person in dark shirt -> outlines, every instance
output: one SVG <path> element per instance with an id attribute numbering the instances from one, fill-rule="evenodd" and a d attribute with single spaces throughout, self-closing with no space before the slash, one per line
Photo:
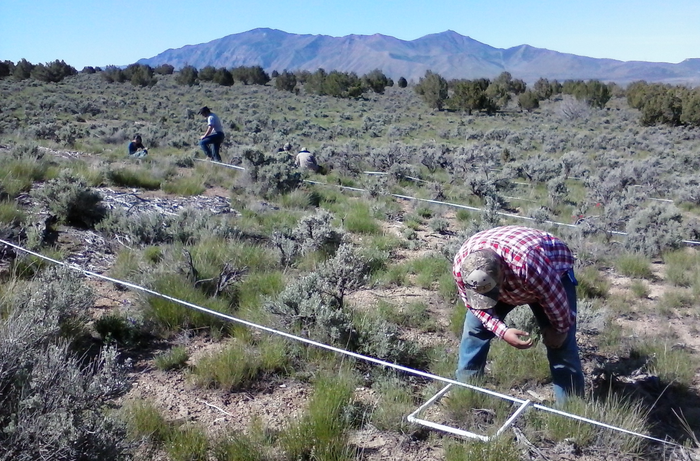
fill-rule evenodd
<path id="1" fill-rule="evenodd" d="M 142 139 L 140 135 L 136 135 L 133 140 L 129 143 L 128 148 L 128 156 L 135 158 L 143 158 L 148 154 L 147 149 L 142 143 Z"/>

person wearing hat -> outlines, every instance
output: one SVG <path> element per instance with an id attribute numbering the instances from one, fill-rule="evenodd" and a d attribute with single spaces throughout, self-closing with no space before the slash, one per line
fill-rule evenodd
<path id="1" fill-rule="evenodd" d="M 221 122 L 218 116 L 212 112 L 210 110 L 206 105 L 200 109 L 198 113 L 207 119 L 207 129 L 205 133 L 201 138 L 199 145 L 207 157 L 217 162 L 221 162 L 220 151 L 220 146 L 223 142 L 224 138 L 224 133 Z"/>
<path id="2" fill-rule="evenodd" d="M 576 339 L 576 281 L 573 271 L 574 258 L 568 246 L 555 236 L 540 230 L 519 226 L 505 226 L 479 232 L 465 242 L 454 258 L 453 274 L 459 293 L 467 308 L 456 374 L 459 381 L 467 381 L 470 377 L 483 374 L 491 339 L 498 337 L 517 349 L 527 349 L 534 344 L 528 332 L 508 327 L 504 319 L 516 306 L 528 304 L 539 326 L 550 366 L 556 402 L 563 403 L 568 395 L 583 396 L 584 380 Z"/>
<path id="3" fill-rule="evenodd" d="M 315 172 L 319 172 L 319 166 L 313 154 L 308 151 L 305 147 L 302 147 L 300 151 L 296 156 L 295 160 L 295 164 L 298 168 L 305 169 Z"/>

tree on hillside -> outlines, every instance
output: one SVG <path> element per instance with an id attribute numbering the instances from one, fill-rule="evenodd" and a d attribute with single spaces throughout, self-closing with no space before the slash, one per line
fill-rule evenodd
<path id="1" fill-rule="evenodd" d="M 332 71 L 325 79 L 323 85 L 323 94 L 341 98 L 356 98 L 361 96 L 364 92 L 366 88 L 363 84 L 363 81 L 354 73 L 349 73 L 336 71 Z"/>
<path id="2" fill-rule="evenodd" d="M 123 83 L 127 79 L 125 74 L 123 70 L 116 66 L 112 65 L 108 65 L 102 73 L 102 77 L 106 82 L 111 83 L 117 82 L 118 83 Z"/>
<path id="3" fill-rule="evenodd" d="M 77 74 L 77 70 L 63 61 L 56 60 L 50 63 L 37 65 L 32 69 L 31 74 L 32 78 L 46 82 L 52 82 L 56 83 L 62 81 L 65 77 Z"/>
<path id="4" fill-rule="evenodd" d="M 311 94 L 325 95 L 324 82 L 328 75 L 323 68 L 319 68 L 316 72 L 306 74 L 302 72 L 296 77 L 301 81 L 303 81 L 304 87 L 305 92 Z"/>
<path id="5" fill-rule="evenodd" d="M 275 80 L 275 86 L 277 90 L 293 92 L 296 86 L 297 82 L 297 78 L 294 73 L 289 72 L 285 69 L 282 73 L 277 76 Z"/>
<path id="6" fill-rule="evenodd" d="M 408 84 L 407 80 L 403 77 L 400 77 L 397 83 L 399 88 L 406 88 Z"/>
<path id="7" fill-rule="evenodd" d="M 136 65 L 131 69 L 130 76 L 127 73 L 127 77 L 130 81 L 133 86 L 139 86 L 143 87 L 150 86 L 154 86 L 157 82 L 153 69 L 147 65 Z"/>
<path id="8" fill-rule="evenodd" d="M 198 71 L 198 76 L 199 80 L 204 81 L 213 81 L 215 73 L 216 73 L 216 68 L 212 66 L 207 66 Z"/>
<path id="9" fill-rule="evenodd" d="M 449 107 L 454 110 L 465 111 L 471 115 L 472 111 L 488 110 L 490 113 L 494 107 L 493 101 L 487 96 L 485 92 L 489 85 L 489 79 L 479 79 L 475 80 L 455 80 L 450 83 L 452 94 L 448 101 Z"/>
<path id="10" fill-rule="evenodd" d="M 251 78 L 252 84 L 259 85 L 265 85 L 270 82 L 271 78 L 264 70 L 261 66 L 252 66 L 249 71 Z"/>
<path id="11" fill-rule="evenodd" d="M 415 91 L 419 94 L 428 105 L 430 107 L 441 111 L 448 96 L 448 85 L 446 80 L 438 74 L 427 69 L 425 76 L 420 79 L 418 84 L 414 87 Z"/>
<path id="12" fill-rule="evenodd" d="M 520 108 L 525 110 L 529 112 L 535 109 L 539 108 L 539 99 L 536 93 L 529 90 L 522 93 L 518 96 L 518 104 Z"/>
<path id="13" fill-rule="evenodd" d="M 266 85 L 270 80 L 270 76 L 265 72 L 261 66 L 254 66 L 250 67 L 244 66 L 240 66 L 232 69 L 230 69 L 234 79 L 241 82 L 245 85 L 251 84 L 260 85 Z"/>
<path id="14" fill-rule="evenodd" d="M 700 126 L 700 88 L 696 88 L 689 91 L 682 100 L 682 104 L 681 123 L 696 126 Z"/>
<path id="15" fill-rule="evenodd" d="M 8 60 L 4 60 L 6 61 L 0 61 L 0 79 L 10 76 L 13 73 L 15 65 L 13 61 Z"/>
<path id="16" fill-rule="evenodd" d="M 174 71 L 174 66 L 173 66 L 169 64 L 162 64 L 154 69 L 154 72 L 160 75 L 169 75 L 173 73 Z"/>
<path id="17" fill-rule="evenodd" d="M 212 80 L 216 83 L 222 86 L 232 86 L 234 83 L 234 79 L 232 73 L 224 67 L 220 67 L 222 68 L 217 69 Z"/>
<path id="18" fill-rule="evenodd" d="M 180 70 L 177 74 L 175 78 L 176 82 L 181 85 L 187 85 L 192 86 L 198 84 L 198 73 L 197 69 L 193 66 L 187 65 Z"/>
<path id="19" fill-rule="evenodd" d="M 14 68 L 12 76 L 17 80 L 23 80 L 27 79 L 31 77 L 31 72 L 35 66 L 24 58 L 17 62 Z"/>
<path id="20" fill-rule="evenodd" d="M 386 87 L 390 85 L 390 80 L 380 69 L 375 69 L 362 77 L 364 84 L 369 87 L 373 91 L 378 94 L 383 94 Z"/>
<path id="21" fill-rule="evenodd" d="M 586 83 L 585 90 L 585 99 L 591 107 L 603 109 L 611 97 L 611 92 L 608 86 L 597 80 L 591 80 Z M 574 96 L 578 97 L 576 94 Z"/>
<path id="22" fill-rule="evenodd" d="M 534 83 L 533 89 L 535 93 L 539 100 L 546 100 L 550 98 L 555 92 L 555 85 L 545 78 L 540 78 Z"/>
<path id="23" fill-rule="evenodd" d="M 511 94 L 517 95 L 523 93 L 526 89 L 526 85 L 524 81 L 519 79 L 513 79 L 511 74 L 507 71 L 501 73 L 497 78 L 492 81 L 487 90 L 487 95 L 492 98 L 496 105 L 500 107 L 505 107 L 511 99 Z"/>

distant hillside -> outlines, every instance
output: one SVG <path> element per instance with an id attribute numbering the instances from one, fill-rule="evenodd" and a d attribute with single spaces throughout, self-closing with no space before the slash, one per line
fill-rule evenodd
<path id="1" fill-rule="evenodd" d="M 167 63 L 179 68 L 189 64 L 201 69 L 206 66 L 229 67 L 260 65 L 267 71 L 298 70 L 316 71 L 319 67 L 328 70 L 352 71 L 360 75 L 377 68 L 393 79 L 401 77 L 416 81 L 429 69 L 447 78 L 493 78 L 505 70 L 530 84 L 541 77 L 560 80 L 573 79 L 596 79 L 623 84 L 638 80 L 667 83 L 700 85 L 700 59 L 689 59 L 677 64 L 590 58 L 522 45 L 506 49 L 495 48 L 452 31 L 428 35 L 412 41 L 406 41 L 383 35 L 350 35 L 342 37 L 291 34 L 279 30 L 261 28 L 231 35 L 207 43 L 166 50 L 154 57 L 137 61 L 154 66 Z"/>

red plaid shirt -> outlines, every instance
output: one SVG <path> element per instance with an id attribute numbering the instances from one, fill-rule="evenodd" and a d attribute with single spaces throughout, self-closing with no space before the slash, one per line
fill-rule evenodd
<path id="1" fill-rule="evenodd" d="M 505 226 L 479 232 L 465 242 L 454 259 L 453 272 L 459 293 L 465 304 L 487 329 L 502 338 L 508 328 L 501 320 L 494 315 L 493 309 L 485 310 L 471 309 L 467 300 L 465 287 L 460 269 L 461 262 L 470 252 L 485 249 L 493 249 L 504 261 L 504 280 L 499 293 L 499 301 L 514 306 L 539 302 L 556 332 L 567 332 L 574 320 L 561 279 L 562 275 L 573 267 L 574 259 L 570 250 L 561 240 L 544 231 L 518 226 Z"/>

